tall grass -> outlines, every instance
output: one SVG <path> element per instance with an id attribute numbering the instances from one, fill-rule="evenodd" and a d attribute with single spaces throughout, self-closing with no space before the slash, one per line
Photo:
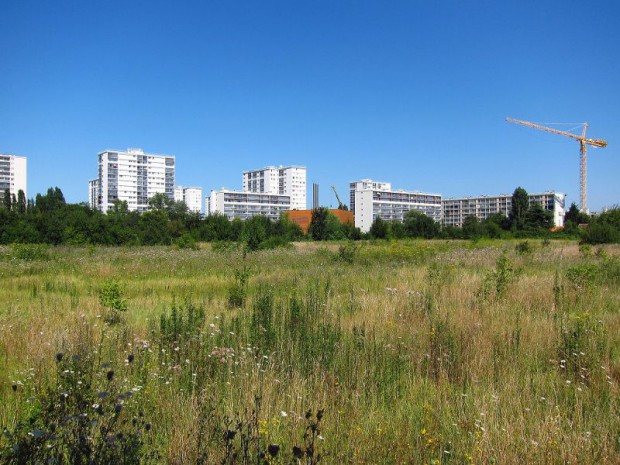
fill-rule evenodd
<path id="1" fill-rule="evenodd" d="M 528 254 L 519 253 L 514 242 L 464 243 L 404 241 L 364 244 L 345 257 L 338 245 L 252 252 L 166 248 L 56 248 L 41 256 L 27 254 L 20 258 L 5 248 L 0 275 L 0 423 L 7 431 L 0 444 L 2 462 L 14 461 L 17 450 L 40 461 L 51 458 L 62 464 L 81 451 L 88 461 L 123 451 L 127 461 L 182 463 L 490 463 L 618 463 L 620 456 L 620 421 L 617 386 L 620 379 L 619 248 L 607 245 L 604 253 L 583 255 L 574 243 L 533 244 Z M 118 301 L 122 303 L 122 317 L 112 322 L 105 316 Z M 73 444 L 84 444 L 76 453 Z"/>

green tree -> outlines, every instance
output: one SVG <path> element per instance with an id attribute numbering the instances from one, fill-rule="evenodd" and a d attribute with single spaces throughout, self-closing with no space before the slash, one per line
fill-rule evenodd
<path id="1" fill-rule="evenodd" d="M 271 230 L 271 221 L 267 217 L 258 215 L 249 219 L 244 222 L 243 236 L 242 236 L 248 250 L 253 251 L 259 250 L 263 242 L 269 237 Z"/>
<path id="2" fill-rule="evenodd" d="M 371 236 L 376 239 L 385 239 L 389 237 L 389 224 L 381 218 L 377 217 L 373 222 L 369 231 Z"/>
<path id="3" fill-rule="evenodd" d="M 312 213 L 310 225 L 308 230 L 308 234 L 312 237 L 313 240 L 320 241 L 327 240 L 328 238 L 327 220 L 329 212 L 327 208 L 323 207 L 318 208 L 313 210 Z"/>
<path id="4" fill-rule="evenodd" d="M 544 209 L 540 203 L 536 202 L 531 205 L 526 213 L 524 221 L 525 221 L 525 226 L 529 229 L 537 230 L 544 229 L 548 229 L 553 227 L 553 213 L 549 211 Z"/>
<path id="5" fill-rule="evenodd" d="M 571 223 L 576 226 L 582 224 L 590 222 L 590 218 L 587 213 L 582 213 L 574 202 L 573 202 L 564 216 L 564 224 Z"/>
<path id="6" fill-rule="evenodd" d="M 476 216 L 472 215 L 465 217 L 462 228 L 462 233 L 464 238 L 469 239 L 476 239 L 480 238 L 485 235 L 485 229 L 484 227 Z"/>
<path id="7" fill-rule="evenodd" d="M 161 210 L 152 210 L 144 213 L 140 216 L 139 223 L 140 240 L 142 244 L 151 245 L 163 244 L 168 245 L 171 243 L 171 237 L 168 228 L 168 223 L 169 219 L 167 213 Z"/>
<path id="8" fill-rule="evenodd" d="M 512 227 L 518 230 L 522 230 L 525 225 L 525 219 L 529 206 L 529 197 L 527 191 L 521 187 L 517 187 L 513 193 L 512 198 L 512 207 L 510 217 Z"/>
<path id="9" fill-rule="evenodd" d="M 150 209 L 155 210 L 164 210 L 168 211 L 171 206 L 173 201 L 167 194 L 163 193 L 157 193 L 147 201 Z"/>
<path id="10" fill-rule="evenodd" d="M 10 211 L 11 209 L 11 195 L 9 189 L 6 189 L 4 193 L 3 200 L 3 206 L 5 209 Z"/>
<path id="11" fill-rule="evenodd" d="M 431 218 L 423 213 L 416 210 L 410 210 L 405 215 L 403 223 L 409 237 L 420 237 L 430 239 L 439 236 L 440 230 L 440 225 Z"/>
<path id="12" fill-rule="evenodd" d="M 17 201 L 17 212 L 20 214 L 25 214 L 27 206 L 26 199 L 24 191 L 20 189 L 18 192 Z"/>

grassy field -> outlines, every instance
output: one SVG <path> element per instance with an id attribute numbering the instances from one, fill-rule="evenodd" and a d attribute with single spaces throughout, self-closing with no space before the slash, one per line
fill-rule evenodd
<path id="1" fill-rule="evenodd" d="M 233 248 L 178 250 L 170 247 L 136 248 L 40 248 L 26 246 L 0 249 L 0 426 L 8 430 L 0 441 L 0 461 L 14 464 L 28 457 L 38 463 L 100 463 L 139 460 L 145 463 L 429 463 L 456 464 L 479 463 L 620 463 L 620 247 L 584 248 L 573 242 L 530 241 L 525 246 L 516 241 L 477 242 L 409 241 L 366 243 L 360 245 L 300 243 L 291 248 L 247 254 Z"/>

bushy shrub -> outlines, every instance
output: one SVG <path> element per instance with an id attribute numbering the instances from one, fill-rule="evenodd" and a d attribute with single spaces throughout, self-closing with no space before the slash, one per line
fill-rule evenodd
<path id="1" fill-rule="evenodd" d="M 533 250 L 533 248 L 529 242 L 527 241 L 523 241 L 518 243 L 515 247 L 517 254 L 522 256 L 531 254 Z"/>
<path id="2" fill-rule="evenodd" d="M 13 244 L 11 247 L 11 258 L 27 261 L 44 260 L 49 260 L 50 256 L 48 246 L 43 244 Z"/>
<path id="3" fill-rule="evenodd" d="M 234 282 L 229 288 L 227 301 L 229 306 L 235 308 L 242 307 L 245 303 L 247 296 L 248 284 L 251 274 L 250 270 L 245 267 L 243 269 L 234 271 Z"/>
<path id="4" fill-rule="evenodd" d="M 186 233 L 179 237 L 176 241 L 176 246 L 180 249 L 200 250 L 200 248 L 193 237 L 190 234 Z"/>
<path id="5" fill-rule="evenodd" d="M 105 321 L 110 324 L 114 324 L 120 322 L 121 318 L 121 312 L 125 312 L 127 309 L 127 301 L 122 298 L 122 294 L 119 283 L 114 280 L 107 280 L 99 291 L 99 301 L 102 306 L 107 309 L 107 314 L 103 316 Z"/>
<path id="6" fill-rule="evenodd" d="M 290 242 L 283 237 L 277 236 L 272 236 L 267 239 L 261 242 L 258 248 L 261 250 L 267 250 L 285 247 L 291 247 Z"/>
<path id="7" fill-rule="evenodd" d="M 338 251 L 336 255 L 336 259 L 342 262 L 352 264 L 358 254 L 359 246 L 353 242 L 350 241 L 343 245 L 340 245 Z"/>

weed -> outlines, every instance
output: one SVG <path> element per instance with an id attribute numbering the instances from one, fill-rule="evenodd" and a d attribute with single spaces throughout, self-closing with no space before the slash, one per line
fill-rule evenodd
<path id="1" fill-rule="evenodd" d="M 133 398 L 135 391 L 123 389 L 116 379 L 109 363 L 96 370 L 91 354 L 76 354 L 70 357 L 60 353 L 56 355 L 56 383 L 48 387 L 38 397 L 29 399 L 33 406 L 27 420 L 20 421 L 12 432 L 5 429 L 5 441 L 0 448 L 0 462 L 10 464 L 34 463 L 67 464 L 104 464 L 111 463 L 134 464 L 144 463 L 156 459 L 156 454 L 145 447 L 150 442 L 149 433 L 151 426 Z"/>
<path id="2" fill-rule="evenodd" d="M 582 257 L 587 258 L 592 256 L 592 248 L 591 244 L 587 243 L 581 243 L 579 246 L 579 251 L 582 256 Z"/>
<path id="3" fill-rule="evenodd" d="M 250 269 L 244 265 L 243 269 L 235 270 L 234 275 L 234 283 L 229 287 L 227 301 L 229 307 L 236 308 L 244 307 L 247 297 L 248 289 L 248 284 L 251 273 Z"/>
<path id="4" fill-rule="evenodd" d="M 109 280 L 99 289 L 99 301 L 101 305 L 107 309 L 107 312 L 103 319 L 109 324 L 115 324 L 121 322 L 121 312 L 125 312 L 127 309 L 127 301 L 123 298 L 119 283 L 114 280 Z"/>
<path id="5" fill-rule="evenodd" d="M 348 241 L 346 244 L 340 245 L 336 254 L 336 260 L 345 263 L 352 264 L 355 260 L 356 256 L 358 255 L 359 249 L 359 245 L 352 241 Z"/>
<path id="6" fill-rule="evenodd" d="M 517 254 L 522 256 L 531 255 L 533 251 L 533 248 L 529 241 L 523 241 L 519 243 L 515 246 L 515 250 Z"/>
<path id="7" fill-rule="evenodd" d="M 566 273 L 566 276 L 573 288 L 579 291 L 589 289 L 594 285 L 599 274 L 599 266 L 592 264 L 586 264 L 582 265 L 577 265 L 569 268 Z"/>

